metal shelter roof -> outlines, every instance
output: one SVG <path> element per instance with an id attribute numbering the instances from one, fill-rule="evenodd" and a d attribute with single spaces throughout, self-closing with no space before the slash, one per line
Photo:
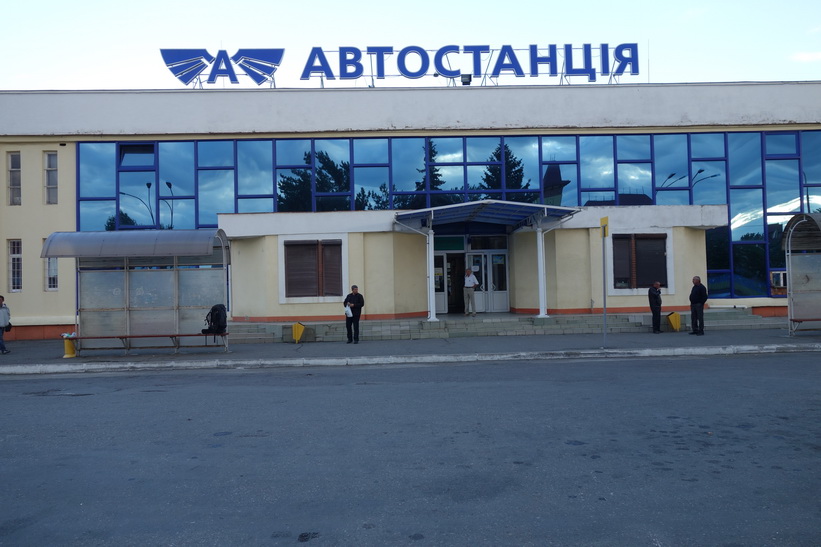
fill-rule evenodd
<path id="1" fill-rule="evenodd" d="M 206 256 L 214 253 L 215 239 L 221 240 L 216 246 L 225 246 L 227 238 L 225 233 L 220 229 L 202 230 L 149 230 L 70 232 L 54 232 L 44 242 L 41 258 L 78 257 L 88 258 L 109 257 L 189 256 Z"/>
<path id="2" fill-rule="evenodd" d="M 821 214 L 814 213 L 812 214 L 797 214 L 790 219 L 784 229 L 782 237 L 782 248 L 786 250 L 788 247 L 786 239 L 791 236 L 791 250 L 821 250 Z"/>
<path id="3" fill-rule="evenodd" d="M 396 213 L 396 222 L 407 222 L 418 221 L 429 227 L 443 224 L 477 222 L 510 226 L 517 228 L 542 218 L 551 218 L 557 220 L 575 213 L 581 209 L 576 208 L 512 202 L 496 200 L 483 200 Z M 431 223 L 427 224 L 428 219 Z"/>

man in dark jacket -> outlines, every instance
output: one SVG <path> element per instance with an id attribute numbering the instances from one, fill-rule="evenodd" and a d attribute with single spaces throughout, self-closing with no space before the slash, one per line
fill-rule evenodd
<path id="1" fill-rule="evenodd" d="M 345 307 L 350 309 L 350 315 L 346 314 L 347 343 L 353 343 L 358 344 L 359 338 L 359 322 L 362 309 L 364 305 L 364 299 L 363 295 L 359 293 L 357 285 L 351 287 L 352 292 L 346 297 L 343 303 Z"/>
<path id="2" fill-rule="evenodd" d="M 653 333 L 661 333 L 660 322 L 662 302 L 660 287 L 660 282 L 657 281 L 649 288 L 648 293 L 649 305 L 651 310 L 652 316 Z"/>
<path id="3" fill-rule="evenodd" d="M 692 330 L 691 335 L 704 335 L 704 306 L 708 298 L 708 293 L 706 287 L 702 284 L 699 275 L 692 278 L 693 286 L 690 294 L 691 316 L 691 322 Z"/>

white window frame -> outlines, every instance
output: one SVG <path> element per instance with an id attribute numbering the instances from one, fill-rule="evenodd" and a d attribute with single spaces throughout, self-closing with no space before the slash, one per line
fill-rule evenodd
<path id="1" fill-rule="evenodd" d="M 346 287 L 348 287 L 348 234 L 332 233 L 314 233 L 310 234 L 281 236 L 279 239 L 278 250 L 279 304 L 285 304 L 337 303 L 342 303 L 346 295 Z M 285 242 L 297 240 L 305 241 L 310 240 L 331 240 L 329 239 L 342 240 L 342 296 L 300 297 L 287 297 L 285 285 L 286 281 L 285 262 Z"/>
<path id="2" fill-rule="evenodd" d="M 59 287 L 59 280 L 58 259 L 55 257 L 47 257 L 44 261 L 44 265 L 45 269 L 44 274 L 44 290 L 48 292 L 58 291 Z M 45 244 L 45 239 L 42 240 Z"/>
<path id="3" fill-rule="evenodd" d="M 8 262 L 8 276 L 9 292 L 21 292 L 23 288 L 23 277 L 22 244 L 22 240 L 16 239 L 7 240 Z M 19 283 L 14 281 L 19 279 Z"/>
<path id="4" fill-rule="evenodd" d="M 21 152 L 7 152 L 7 163 L 8 169 L 7 173 L 8 205 L 13 206 L 20 206 L 22 203 L 22 163 Z M 13 167 L 16 162 L 17 167 Z"/>
<path id="5" fill-rule="evenodd" d="M 58 204 L 58 153 L 55 151 L 44 151 L 43 155 L 44 167 L 44 178 L 45 204 Z M 53 167 L 49 160 L 53 158 Z"/>

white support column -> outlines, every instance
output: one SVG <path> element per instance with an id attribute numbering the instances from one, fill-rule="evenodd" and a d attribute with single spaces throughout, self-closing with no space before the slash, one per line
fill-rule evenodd
<path id="1" fill-rule="evenodd" d="M 438 322 L 436 315 L 435 288 L 434 255 L 434 232 L 431 227 L 427 232 L 427 260 L 428 282 L 427 286 L 429 315 L 428 321 L 433 322 Z"/>
<path id="2" fill-rule="evenodd" d="M 537 256 L 538 295 L 539 299 L 539 313 L 538 317 L 542 318 L 547 317 L 547 297 L 546 290 L 545 267 L 544 234 L 544 232 L 540 224 L 536 232 Z"/>

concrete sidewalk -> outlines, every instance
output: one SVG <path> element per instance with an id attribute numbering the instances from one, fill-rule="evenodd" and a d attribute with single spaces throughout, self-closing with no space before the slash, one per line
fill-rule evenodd
<path id="1" fill-rule="evenodd" d="M 494 336 L 415 340 L 366 341 L 356 344 L 338 342 L 239 344 L 232 345 L 228 354 L 220 347 L 183 349 L 176 355 L 172 349 L 133 350 L 126 356 L 122 350 L 86 351 L 80 357 L 64 358 L 64 342 L 60 340 L 7 342 L 10 354 L 0 355 L 0 374 L 8 375 L 83 372 L 103 372 L 137 370 L 167 370 L 217 368 L 252 368 L 298 366 L 347 366 L 546 359 L 707 356 L 759 353 L 800 352 L 821 352 L 821 331 L 800 332 L 790 338 L 787 328 L 708 331 L 704 336 L 691 336 L 688 332 L 648 333 L 539 335 L 525 336 Z"/>

